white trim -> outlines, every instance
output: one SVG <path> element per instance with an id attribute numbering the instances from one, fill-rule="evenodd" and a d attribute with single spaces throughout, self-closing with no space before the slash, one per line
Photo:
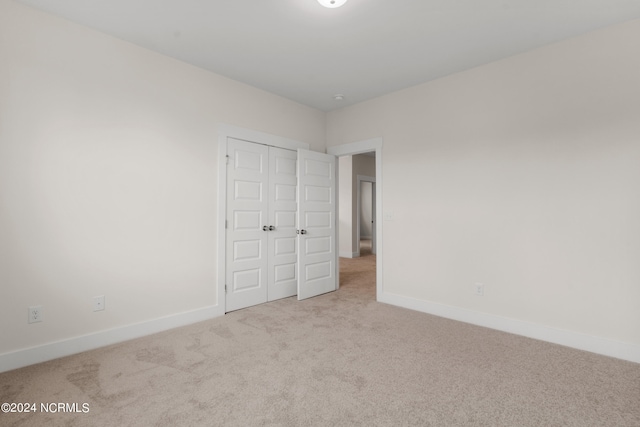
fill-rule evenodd
<path id="1" fill-rule="evenodd" d="M 361 201 L 361 182 L 368 182 L 375 183 L 376 181 L 375 177 L 372 177 L 358 174 L 356 177 L 356 218 L 356 241 L 357 249 L 356 253 L 358 258 L 360 255 L 360 240 L 364 237 L 361 234 L 361 208 L 362 210 Z M 373 246 L 373 240 L 372 242 L 372 253 L 377 254 Z M 368 236 L 367 238 L 372 239 L 372 236 Z"/>
<path id="2" fill-rule="evenodd" d="M 228 138 L 233 138 L 255 143 L 272 146 L 285 149 L 296 150 L 300 148 L 309 150 L 310 144 L 278 136 L 243 128 L 227 124 L 218 124 L 218 161 L 217 214 L 217 258 L 216 263 L 217 270 L 216 289 L 218 305 L 222 308 L 222 313 L 226 312 L 225 280 L 226 276 L 226 202 L 227 198 L 226 191 L 227 182 L 226 177 L 226 168 L 227 142 Z"/>
<path id="3" fill-rule="evenodd" d="M 376 151 L 376 159 L 378 155 L 377 149 L 382 149 L 382 138 L 379 137 L 366 140 L 354 142 L 327 148 L 327 153 L 332 154 L 339 157 L 347 155 L 353 155 L 371 152 L 372 151 Z"/>
<path id="4" fill-rule="evenodd" d="M 309 150 L 310 144 L 291 139 L 258 131 L 256 131 L 227 124 L 221 124 L 217 125 L 219 138 L 223 138 L 226 143 L 226 137 L 230 137 L 242 140 L 286 149 L 295 150 L 301 148 Z"/>
<path id="5" fill-rule="evenodd" d="M 340 287 L 340 277 L 339 258 L 344 256 L 338 251 L 340 251 L 339 228 L 340 230 L 339 221 L 339 209 L 340 189 L 340 185 L 339 160 L 336 155 L 335 170 L 335 211 L 334 220 L 333 224 L 335 228 L 335 248 L 336 256 L 334 264 L 335 268 L 336 286 L 336 292 Z"/>
<path id="6" fill-rule="evenodd" d="M 346 258 L 355 258 L 359 256 L 359 253 L 357 252 L 340 252 L 339 255 L 339 257 Z"/>
<path id="7" fill-rule="evenodd" d="M 217 303 L 222 308 L 222 312 L 226 313 L 226 295 L 225 291 L 226 271 L 226 188 L 227 182 L 226 175 L 226 169 L 227 141 L 228 137 L 226 133 L 220 133 L 218 140 L 218 166 L 217 211 L 217 257 L 216 268 L 217 274 L 216 287 Z"/>
<path id="8" fill-rule="evenodd" d="M 335 155 L 339 157 L 341 156 L 352 155 L 375 151 L 376 171 L 376 211 L 379 216 L 382 211 L 383 201 L 382 149 L 383 143 L 383 139 L 379 137 L 371 139 L 349 143 L 328 148 L 326 153 Z M 376 223 L 376 239 L 377 251 L 376 274 L 376 290 L 377 300 L 383 293 L 384 288 L 383 279 L 383 221 L 379 220 Z M 338 253 L 336 253 L 336 265 L 339 265 Z M 339 241 L 339 235 L 336 240 Z M 339 234 L 339 227 L 337 231 Z"/>
<path id="9" fill-rule="evenodd" d="M 215 318 L 224 315 L 221 305 L 217 305 L 142 322 L 64 340 L 6 353 L 0 355 L 0 373 L 34 364 L 51 360 L 141 337 L 183 326 Z"/>
<path id="10" fill-rule="evenodd" d="M 527 337 L 586 351 L 633 362 L 640 363 L 640 345 L 612 340 L 523 321 L 474 311 L 462 308 L 426 301 L 389 293 L 384 293 L 378 296 L 378 301 L 442 317 Z"/>

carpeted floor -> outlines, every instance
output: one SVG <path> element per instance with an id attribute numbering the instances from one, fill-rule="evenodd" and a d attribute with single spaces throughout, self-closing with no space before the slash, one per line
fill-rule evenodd
<path id="1" fill-rule="evenodd" d="M 640 365 L 456 322 L 375 302 L 375 256 L 368 254 L 358 259 L 341 259 L 341 290 L 301 302 L 291 298 L 240 310 L 216 319 L 89 352 L 0 374 L 0 402 L 55 402 L 88 404 L 88 413 L 0 413 L 0 426 L 343 426 L 347 425 L 390 426 L 640 426 Z"/>

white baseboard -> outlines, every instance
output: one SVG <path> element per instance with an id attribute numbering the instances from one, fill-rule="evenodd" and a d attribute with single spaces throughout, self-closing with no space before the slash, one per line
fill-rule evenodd
<path id="1" fill-rule="evenodd" d="M 379 302 L 390 304 L 438 316 L 514 334 L 616 358 L 633 362 L 640 363 L 640 345 L 612 340 L 570 331 L 558 329 L 538 324 L 488 314 L 465 309 L 383 292 L 378 298 Z"/>
<path id="2" fill-rule="evenodd" d="M 379 302 L 385 303 L 472 324 L 532 338 L 620 359 L 640 363 L 640 345 L 632 344 L 549 327 L 541 325 L 421 300 L 384 292 L 378 298 Z M 182 326 L 210 319 L 224 315 L 224 311 L 219 305 L 205 308 L 99 332 L 4 354 L 0 354 L 0 373 L 74 354 L 149 335 Z"/>
<path id="3" fill-rule="evenodd" d="M 66 356 L 145 336 L 182 326 L 210 319 L 224 315 L 224 311 L 221 306 L 212 306 L 205 308 L 160 318 L 85 335 L 12 352 L 0 354 L 0 373 L 34 364 L 43 362 Z"/>
<path id="4" fill-rule="evenodd" d="M 346 258 L 355 258 L 359 257 L 359 253 L 357 252 L 339 252 L 339 257 Z"/>

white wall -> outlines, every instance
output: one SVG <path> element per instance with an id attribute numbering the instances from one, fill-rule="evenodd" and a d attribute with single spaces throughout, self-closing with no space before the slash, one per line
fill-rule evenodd
<path id="1" fill-rule="evenodd" d="M 353 163 L 352 156 L 344 156 L 338 158 L 339 176 L 338 188 L 339 196 L 339 256 L 349 258 L 354 257 L 352 237 L 353 233 L 353 210 L 354 208 L 352 187 L 353 179 Z"/>
<path id="2" fill-rule="evenodd" d="M 216 277 L 217 124 L 226 123 L 310 143 L 313 150 L 324 152 L 326 114 L 163 56 L 7 0 L 0 0 L 0 287 L 0 357 L 19 350 L 194 311 L 206 317 L 216 313 Z M 44 322 L 27 325 L 27 306 L 43 305 Z M 92 313 L 92 297 L 106 296 L 106 311 Z"/>
<path id="3" fill-rule="evenodd" d="M 611 347 L 614 356 L 640 361 L 640 58 L 637 41 L 640 37 L 640 21 L 632 21 L 329 113 L 327 131 L 328 147 L 376 137 L 383 137 L 384 213 L 391 219 L 384 223 L 385 254 L 383 261 L 384 294 L 381 300 L 510 330 L 604 353 Z M 485 284 L 484 298 L 473 295 L 476 281 Z"/>

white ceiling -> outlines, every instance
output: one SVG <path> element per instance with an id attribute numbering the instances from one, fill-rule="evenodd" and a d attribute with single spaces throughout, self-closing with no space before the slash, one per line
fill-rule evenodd
<path id="1" fill-rule="evenodd" d="M 18 0 L 22 3 L 42 9 L 139 45 L 313 107 L 326 111 L 345 106 L 516 54 L 609 25 L 640 18 L 640 0 L 349 0 L 342 8 L 326 9 L 315 0 Z M 344 94 L 344 101 L 334 101 L 333 94 Z"/>

